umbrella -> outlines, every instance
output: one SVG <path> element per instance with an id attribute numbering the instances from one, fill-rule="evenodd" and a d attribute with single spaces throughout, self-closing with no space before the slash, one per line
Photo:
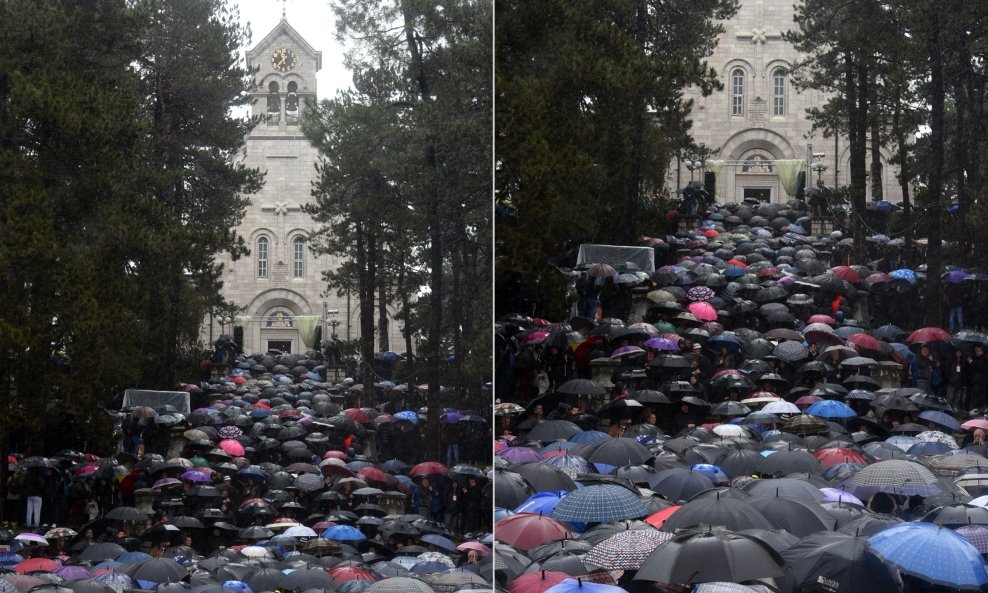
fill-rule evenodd
<path id="1" fill-rule="evenodd" d="M 585 487 L 574 491 L 560 501 L 552 514 L 554 518 L 566 521 L 591 522 L 602 522 L 645 517 L 649 512 L 639 496 L 628 489 L 618 485 L 600 484 Z"/>
<path id="2" fill-rule="evenodd" d="M 774 549 L 756 538 L 716 528 L 701 528 L 677 534 L 669 541 L 655 549 L 636 574 L 635 580 L 658 581 L 664 583 L 696 583 L 716 581 L 739 582 L 757 579 L 778 577 L 784 575 L 784 560 Z"/>
<path id="3" fill-rule="evenodd" d="M 949 333 L 941 328 L 935 327 L 925 327 L 913 331 L 906 339 L 904 343 L 908 345 L 941 341 L 948 341 L 951 337 Z"/>
<path id="4" fill-rule="evenodd" d="M 567 578 L 550 588 L 545 590 L 544 593 L 625 593 L 625 589 L 612 585 L 596 583 L 588 580 Z"/>
<path id="5" fill-rule="evenodd" d="M 61 564 L 47 558 L 30 558 L 19 563 L 14 567 L 14 571 L 20 574 L 26 574 L 34 572 L 51 572 L 60 567 Z"/>
<path id="6" fill-rule="evenodd" d="M 911 285 L 917 284 L 917 274 L 912 270 L 903 268 L 895 270 L 889 273 L 890 278 L 904 281 Z"/>
<path id="7" fill-rule="evenodd" d="M 787 563 L 787 579 L 795 583 L 793 589 L 811 588 L 823 579 L 837 591 L 879 591 L 891 593 L 901 590 L 902 585 L 898 574 L 871 551 L 865 538 L 841 533 L 822 532 L 810 535 L 780 553 Z"/>
<path id="8" fill-rule="evenodd" d="M 972 544 L 952 530 L 927 523 L 915 522 L 897 525 L 870 537 L 868 542 L 877 556 L 892 564 L 904 573 L 934 584 L 950 588 L 978 590 L 988 582 L 988 572 L 983 559 Z"/>
<path id="9" fill-rule="evenodd" d="M 976 548 L 979 553 L 984 554 L 988 553 L 988 526 L 980 525 L 965 525 L 955 529 L 955 532 L 963 537 L 971 543 Z"/>
<path id="10" fill-rule="evenodd" d="M 555 519 L 532 513 L 518 513 L 501 519 L 495 526 L 495 537 L 500 541 L 511 545 L 521 550 L 529 550 L 549 541 L 572 539 L 573 535 L 567 526 Z"/>
<path id="11" fill-rule="evenodd" d="M 336 541 L 361 541 L 367 539 L 365 534 L 358 529 L 348 525 L 337 525 L 328 528 L 321 533 L 320 537 Z"/>
<path id="12" fill-rule="evenodd" d="M 702 473 L 683 468 L 673 468 L 660 471 L 649 481 L 649 488 L 672 501 L 687 501 L 697 494 L 714 486 L 712 479 Z"/>
<path id="13" fill-rule="evenodd" d="M 878 462 L 862 469 L 844 483 L 857 495 L 859 491 L 866 491 L 885 492 L 895 494 L 928 496 L 940 493 L 942 489 L 938 479 L 930 470 L 918 463 L 904 460 L 893 459 Z"/>
<path id="14" fill-rule="evenodd" d="M 547 571 L 541 570 L 536 572 L 522 575 L 510 582 L 507 589 L 511 593 L 543 593 L 552 587 L 570 578 L 566 573 L 555 571 Z"/>
<path id="15" fill-rule="evenodd" d="M 772 354 L 778 358 L 787 362 L 794 362 L 805 359 L 809 356 L 809 350 L 800 342 L 794 340 L 781 343 L 773 349 Z"/>
<path id="16" fill-rule="evenodd" d="M 178 582 L 188 577 L 189 573 L 182 565 L 170 558 L 151 558 L 139 563 L 131 565 L 121 571 L 137 581 L 147 581 L 153 583 L 169 583 Z"/>
<path id="17" fill-rule="evenodd" d="M 580 427 L 570 421 L 564 420 L 549 420 L 551 421 L 541 422 L 528 432 L 527 438 L 530 440 L 546 442 L 558 440 L 567 440 L 582 431 Z"/>
<path id="18" fill-rule="evenodd" d="M 594 382 L 586 379 L 572 379 L 565 382 L 557 388 L 556 392 L 571 395 L 578 395 L 595 396 L 607 393 L 606 389 Z"/>
<path id="19" fill-rule="evenodd" d="M 856 417 L 857 413 L 845 403 L 833 400 L 824 400 L 815 403 L 805 410 L 807 414 L 824 418 L 845 418 Z"/>
<path id="20" fill-rule="evenodd" d="M 23 532 L 14 537 L 15 540 L 27 543 L 35 543 L 44 546 L 50 545 L 45 537 L 39 534 L 31 532 Z"/>
<path id="21" fill-rule="evenodd" d="M 652 529 L 639 529 L 619 532 L 598 543 L 585 555 L 583 560 L 585 564 L 608 570 L 638 570 L 646 559 L 656 547 L 672 538 L 671 534 Z"/>
<path id="22" fill-rule="evenodd" d="M 680 529 L 696 527 L 702 525 L 713 525 L 722 526 L 732 530 L 753 529 L 773 529 L 772 524 L 756 509 L 746 502 L 733 497 L 721 496 L 719 492 L 713 498 L 697 498 L 680 507 L 669 516 L 662 525 L 662 530 L 673 534 Z"/>
<path id="23" fill-rule="evenodd" d="M 141 522 L 147 520 L 147 515 L 143 512 L 133 507 L 123 506 L 112 508 L 105 516 L 105 517 L 112 520 Z"/>
<path id="24" fill-rule="evenodd" d="M 576 489 L 576 485 L 568 474 L 555 466 L 542 462 L 520 464 L 516 469 L 517 473 L 527 480 L 537 492 L 544 492 L 571 491 Z"/>
<path id="25" fill-rule="evenodd" d="M 801 538 L 820 531 L 832 531 L 836 526 L 836 519 L 816 503 L 798 498 L 782 496 L 754 496 L 746 501 L 757 509 L 776 527 Z"/>
<path id="26" fill-rule="evenodd" d="M 687 291 L 686 296 L 687 299 L 692 302 L 704 302 L 712 299 L 715 295 L 714 290 L 706 286 L 694 286 Z"/>

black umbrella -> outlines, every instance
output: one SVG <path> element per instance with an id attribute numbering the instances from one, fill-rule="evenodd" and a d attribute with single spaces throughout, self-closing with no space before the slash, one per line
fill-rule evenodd
<path id="1" fill-rule="evenodd" d="M 320 589 L 333 590 L 337 585 L 336 581 L 324 569 L 318 568 L 311 568 L 307 569 L 301 569 L 292 571 L 283 579 L 282 584 L 285 589 L 300 591 L 311 589 Z"/>
<path id="2" fill-rule="evenodd" d="M 155 583 L 169 583 L 181 581 L 189 576 L 188 570 L 171 558 L 152 558 L 133 565 L 122 567 L 118 570 L 136 580 L 149 581 Z"/>
<path id="3" fill-rule="evenodd" d="M 516 472 L 500 469 L 496 469 L 494 482 L 495 488 L 494 498 L 495 502 L 495 506 L 506 508 L 514 509 L 536 492 L 532 485 L 522 476 Z"/>
<path id="4" fill-rule="evenodd" d="M 552 420 L 540 423 L 536 426 L 528 433 L 527 438 L 531 440 L 546 442 L 558 440 L 567 440 L 574 435 L 582 431 L 580 427 L 573 423 L 566 420 Z"/>
<path id="5" fill-rule="evenodd" d="M 529 482 L 537 492 L 546 492 L 571 491 L 576 489 L 576 485 L 568 475 L 560 469 L 545 462 L 519 464 L 514 470 Z"/>
<path id="6" fill-rule="evenodd" d="M 780 451 L 769 456 L 764 459 L 760 467 L 761 473 L 769 475 L 782 474 L 782 475 L 799 472 L 805 472 L 818 475 L 822 473 L 823 468 L 819 461 L 806 451 L 792 450 Z"/>
<path id="7" fill-rule="evenodd" d="M 111 542 L 99 542 L 88 545 L 79 556 L 80 560 L 89 561 L 94 563 L 98 563 L 107 560 L 113 560 L 127 552 L 125 548 L 115 543 Z"/>
<path id="8" fill-rule="evenodd" d="M 836 519 L 830 515 L 816 503 L 798 498 L 779 496 L 754 496 L 746 501 L 760 511 L 776 528 L 784 530 L 800 538 L 819 531 L 832 531 L 836 526 Z"/>
<path id="9" fill-rule="evenodd" d="M 866 538 L 842 533 L 821 532 L 809 536 L 781 553 L 787 565 L 786 574 L 782 581 L 790 583 L 784 590 L 801 590 L 814 587 L 825 578 L 834 591 L 877 591 L 893 593 L 901 590 L 902 584 L 894 567 L 882 561 L 871 551 Z"/>
<path id="10" fill-rule="evenodd" d="M 763 459 L 761 455 L 755 451 L 748 449 L 741 449 L 731 448 L 723 452 L 720 456 L 715 459 L 713 464 L 721 468 L 730 477 L 746 476 L 757 473 Z"/>
<path id="11" fill-rule="evenodd" d="M 718 495 L 713 498 L 699 498 L 685 504 L 668 518 L 662 526 L 662 531 L 673 533 L 680 529 L 695 527 L 701 525 L 719 525 L 733 530 L 750 529 L 773 529 L 772 523 L 756 509 L 742 500 L 732 497 Z"/>
<path id="12" fill-rule="evenodd" d="M 655 455 L 649 449 L 634 439 L 619 438 L 605 440 L 589 446 L 583 453 L 584 458 L 592 463 L 602 463 L 613 466 L 636 465 L 642 464 Z"/>
<path id="13" fill-rule="evenodd" d="M 133 507 L 125 506 L 120 506 L 112 509 L 104 515 L 108 519 L 123 521 L 144 521 L 147 519 L 147 515 L 143 512 Z"/>
<path id="14" fill-rule="evenodd" d="M 260 566 L 250 571 L 242 580 L 249 585 L 256 591 L 272 591 L 285 588 L 287 576 L 280 570 L 273 567 Z"/>
<path id="15" fill-rule="evenodd" d="M 606 393 L 606 389 L 594 382 L 586 379 L 572 379 L 565 382 L 557 388 L 556 392 L 571 395 L 582 395 L 591 396 L 602 395 Z"/>
<path id="16" fill-rule="evenodd" d="M 670 403 L 670 401 L 664 393 L 654 390 L 640 390 L 629 396 L 633 399 L 638 401 L 643 404 L 651 405 L 666 404 Z"/>
<path id="17" fill-rule="evenodd" d="M 714 484 L 706 475 L 686 469 L 673 468 L 659 471 L 648 481 L 650 489 L 675 502 L 687 501 L 700 492 L 712 488 Z"/>
<path id="18" fill-rule="evenodd" d="M 784 559 L 767 544 L 756 538 L 710 527 L 688 531 L 675 535 L 672 539 L 656 548 L 636 573 L 635 580 L 657 581 L 666 583 L 740 582 L 757 579 L 778 577 L 784 575 Z"/>

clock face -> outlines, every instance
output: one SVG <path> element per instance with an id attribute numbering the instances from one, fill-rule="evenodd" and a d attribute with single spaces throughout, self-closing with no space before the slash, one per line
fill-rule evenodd
<path id="1" fill-rule="evenodd" d="M 296 55 L 289 49 L 285 48 L 281 48 L 274 51 L 271 58 L 272 67 L 276 70 L 283 72 L 286 72 L 294 68 L 297 62 Z"/>

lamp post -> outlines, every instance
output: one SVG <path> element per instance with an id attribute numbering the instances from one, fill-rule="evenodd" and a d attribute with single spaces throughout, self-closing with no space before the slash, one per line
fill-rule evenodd
<path id="1" fill-rule="evenodd" d="M 226 331 L 226 326 L 232 323 L 233 319 L 231 315 L 227 313 L 223 313 L 217 320 L 221 327 L 221 335 L 225 335 Z"/>
<path id="2" fill-rule="evenodd" d="M 692 159 L 688 159 L 685 165 L 690 172 L 691 176 L 691 181 L 695 180 L 694 179 L 694 171 L 700 170 L 704 165 L 702 161 L 695 157 Z"/>
<path id="3" fill-rule="evenodd" d="M 811 169 L 817 173 L 817 185 L 822 187 L 822 173 L 828 168 L 820 160 L 816 160 L 813 164 Z"/>

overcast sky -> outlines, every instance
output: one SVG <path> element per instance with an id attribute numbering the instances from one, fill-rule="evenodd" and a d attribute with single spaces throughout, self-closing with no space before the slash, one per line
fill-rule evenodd
<path id="1" fill-rule="evenodd" d="M 335 21 L 330 0 L 286 0 L 285 9 L 288 22 L 316 51 L 322 51 L 322 68 L 317 75 L 317 94 L 320 99 L 334 97 L 337 90 L 352 87 L 352 75 L 343 65 L 343 47 L 335 40 Z M 283 4 L 281 0 L 229 0 L 229 4 L 239 6 L 241 22 L 245 24 L 249 23 L 252 31 L 249 47 L 243 48 L 244 52 L 256 45 L 277 25 L 281 18 Z"/>

